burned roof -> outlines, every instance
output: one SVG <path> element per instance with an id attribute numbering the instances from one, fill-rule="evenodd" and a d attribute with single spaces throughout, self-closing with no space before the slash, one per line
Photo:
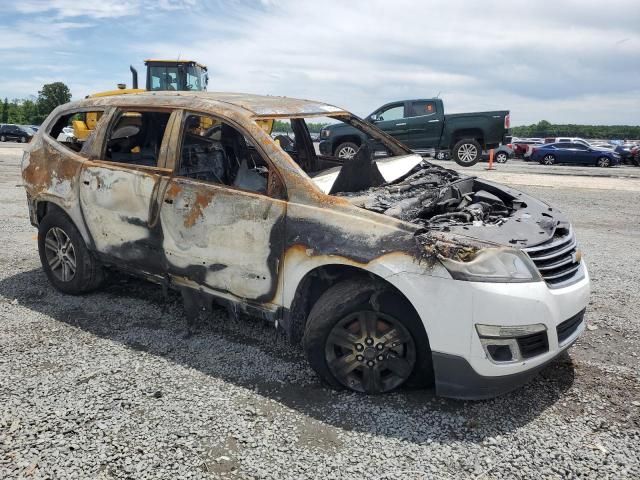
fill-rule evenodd
<path id="1" fill-rule="evenodd" d="M 268 118 L 281 117 L 285 118 L 298 117 L 322 116 L 348 113 L 341 108 L 321 102 L 310 100 L 279 96 L 218 92 L 190 92 L 159 91 L 153 92 L 133 93 L 109 96 L 84 100 L 80 103 L 88 105 L 132 105 L 187 107 L 192 106 L 193 101 L 201 102 L 202 106 L 215 106 L 234 107 L 239 113 L 256 118 Z"/>

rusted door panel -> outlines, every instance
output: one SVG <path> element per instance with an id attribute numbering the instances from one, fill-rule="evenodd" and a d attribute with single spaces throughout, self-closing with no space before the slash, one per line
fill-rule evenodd
<path id="1" fill-rule="evenodd" d="M 124 261 L 146 266 L 158 262 L 157 254 L 161 244 L 149 225 L 150 208 L 161 174 L 153 172 L 109 165 L 104 165 L 99 162 L 85 162 L 80 175 L 80 202 L 85 222 L 92 238 L 95 249 L 99 252 Z M 150 270 L 162 270 L 159 266 Z"/>
<path id="2" fill-rule="evenodd" d="M 235 190 L 190 179 L 174 178 L 170 182 L 165 194 L 160 214 L 160 221 L 164 237 L 164 247 L 169 272 L 176 276 L 186 277 L 208 288 L 254 302 L 280 305 L 280 299 L 276 298 L 279 264 L 283 250 L 286 202 L 261 195 Z"/>

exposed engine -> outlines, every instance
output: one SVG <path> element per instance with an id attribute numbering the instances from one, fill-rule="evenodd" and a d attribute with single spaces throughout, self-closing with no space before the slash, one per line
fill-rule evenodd
<path id="1" fill-rule="evenodd" d="M 465 224 L 482 225 L 495 225 L 501 223 L 516 210 L 522 207 L 522 202 L 514 198 L 502 198 L 478 185 L 475 177 L 462 176 L 454 171 L 433 166 L 426 162 L 423 162 L 406 175 L 398 180 L 359 192 L 347 192 L 338 194 L 358 206 L 433 229 Z"/>

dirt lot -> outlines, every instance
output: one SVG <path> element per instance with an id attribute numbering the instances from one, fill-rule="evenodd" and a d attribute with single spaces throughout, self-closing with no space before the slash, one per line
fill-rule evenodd
<path id="1" fill-rule="evenodd" d="M 165 299 L 159 287 L 116 275 L 103 291 L 82 297 L 64 296 L 51 288 L 40 267 L 34 230 L 29 224 L 23 189 L 19 187 L 19 148 L 0 147 L 0 397 L 0 478 L 234 478 L 295 479 L 304 478 L 405 479 L 640 478 L 640 247 L 640 169 L 624 168 L 601 171 L 585 168 L 558 167 L 552 172 L 540 166 L 514 162 L 487 173 L 481 163 L 470 171 L 508 182 L 563 209 L 573 220 L 593 278 L 593 293 L 587 316 L 590 328 L 569 353 L 519 391 L 490 401 L 464 402 L 435 398 L 432 391 L 403 391 L 377 398 L 332 391 L 321 386 L 300 352 L 258 321 L 232 322 L 222 309 L 195 335 L 186 339 L 182 306 L 174 294 Z"/>

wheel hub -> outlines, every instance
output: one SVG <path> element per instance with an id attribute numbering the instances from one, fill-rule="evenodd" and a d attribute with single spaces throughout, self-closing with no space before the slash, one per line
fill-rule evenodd
<path id="1" fill-rule="evenodd" d="M 415 362 L 416 350 L 411 335 L 399 321 L 388 315 L 378 312 L 357 312 L 346 317 L 336 324 L 329 337 L 325 350 L 325 357 L 330 370 L 338 381 L 353 390 L 371 393 L 381 393 L 395 388 L 403 383 L 411 373 Z"/>
<path id="2" fill-rule="evenodd" d="M 70 239 L 66 233 L 60 227 L 54 227 L 49 230 L 45 236 L 45 255 L 52 274 L 59 280 L 66 282 L 70 281 L 74 278 L 76 270 L 76 260 L 75 251 Z"/>

